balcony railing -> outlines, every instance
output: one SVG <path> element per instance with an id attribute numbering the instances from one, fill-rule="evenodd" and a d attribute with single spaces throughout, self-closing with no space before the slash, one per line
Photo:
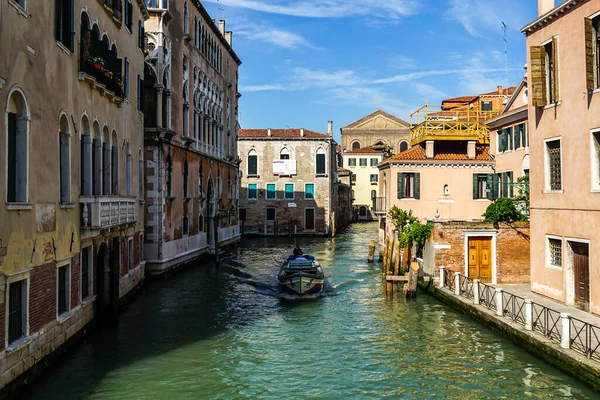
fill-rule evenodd
<path id="1" fill-rule="evenodd" d="M 136 199 L 132 197 L 106 196 L 80 196 L 81 212 L 81 225 L 82 229 L 96 229 L 109 228 L 117 225 L 136 222 Z"/>
<path id="2" fill-rule="evenodd" d="M 372 198 L 372 207 L 374 212 L 377 213 L 385 213 L 387 212 L 386 203 L 386 198 L 384 197 L 376 197 Z"/>
<path id="3" fill-rule="evenodd" d="M 411 132 L 410 137 L 412 146 L 427 140 L 474 140 L 481 144 L 489 144 L 489 129 L 484 122 L 500 114 L 498 112 L 480 110 L 478 106 L 465 105 L 451 109 L 443 109 L 441 105 L 436 105 L 426 104 L 411 114 Z"/>

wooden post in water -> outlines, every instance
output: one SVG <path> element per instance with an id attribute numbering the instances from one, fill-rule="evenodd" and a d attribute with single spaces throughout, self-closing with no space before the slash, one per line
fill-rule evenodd
<path id="1" fill-rule="evenodd" d="M 214 247 L 215 251 L 216 265 L 220 267 L 220 255 L 219 238 L 218 234 L 219 232 L 220 214 L 218 211 L 217 214 L 213 217 L 214 239 L 214 243 L 215 243 Z"/>
<path id="2" fill-rule="evenodd" d="M 368 259 L 368 263 L 373 263 L 374 261 L 375 245 L 375 241 L 373 240 L 371 240 L 369 246 Z"/>
<path id="3" fill-rule="evenodd" d="M 419 264 L 414 260 L 410 265 L 408 276 L 408 283 L 405 284 L 403 288 L 403 294 L 408 298 L 416 296 L 416 292 L 417 284 L 419 273 L 419 268 L 420 270 Z"/>
<path id="4" fill-rule="evenodd" d="M 400 246 L 400 242 L 398 240 L 397 244 L 397 248 L 396 257 L 394 265 L 394 275 L 399 275 L 400 266 L 401 254 L 402 250 Z"/>
<path id="5" fill-rule="evenodd" d="M 395 241 L 393 237 L 389 240 L 389 248 L 388 253 L 387 264 L 385 269 L 386 273 L 386 275 L 392 275 L 392 262 L 394 249 L 394 245 Z M 386 279 L 386 293 L 390 294 L 393 293 L 393 287 L 394 283 L 393 282 Z"/>

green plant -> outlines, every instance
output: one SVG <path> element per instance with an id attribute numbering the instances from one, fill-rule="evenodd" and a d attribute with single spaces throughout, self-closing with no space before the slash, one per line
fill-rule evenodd
<path id="1" fill-rule="evenodd" d="M 520 211 L 527 216 L 529 216 L 530 210 L 530 184 L 529 175 L 525 175 L 518 178 L 516 183 L 513 185 L 517 188 L 518 194 L 512 198 L 515 204 Z"/>
<path id="2" fill-rule="evenodd" d="M 88 60 L 88 61 L 93 64 L 98 64 L 102 66 L 106 65 L 105 64 L 105 62 L 103 58 L 99 57 L 93 57 Z"/>
<path id="3" fill-rule="evenodd" d="M 521 213 L 515 206 L 513 199 L 507 198 L 499 198 L 489 205 L 483 215 L 485 221 L 494 223 L 501 222 L 505 222 L 509 223 L 517 221 L 527 221 L 527 216 Z"/>
<path id="4" fill-rule="evenodd" d="M 413 215 L 412 210 L 406 211 L 401 209 L 394 205 L 387 214 L 398 231 L 403 231 L 407 225 L 411 225 L 413 223 L 419 220 Z"/>

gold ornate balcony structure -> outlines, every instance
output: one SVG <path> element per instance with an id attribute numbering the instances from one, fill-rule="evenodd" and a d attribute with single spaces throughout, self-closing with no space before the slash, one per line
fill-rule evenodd
<path id="1" fill-rule="evenodd" d="M 438 105 L 426 104 L 410 114 L 411 131 L 410 136 L 411 146 L 430 140 L 445 140 L 476 141 L 480 144 L 489 144 L 489 128 L 485 125 L 485 121 L 493 118 L 499 114 L 499 112 L 481 110 L 477 101 L 451 108 L 444 104 Z"/>

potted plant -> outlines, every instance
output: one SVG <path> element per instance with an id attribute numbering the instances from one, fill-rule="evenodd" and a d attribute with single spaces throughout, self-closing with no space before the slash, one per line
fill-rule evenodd
<path id="1" fill-rule="evenodd" d="M 112 72 L 106 69 L 104 69 L 104 76 L 108 79 L 112 79 L 113 74 L 112 73 Z"/>
<path id="2" fill-rule="evenodd" d="M 105 61 L 100 57 L 93 57 L 88 60 L 88 61 L 94 69 L 99 70 L 97 71 L 102 71 L 103 68 L 105 64 Z"/>

